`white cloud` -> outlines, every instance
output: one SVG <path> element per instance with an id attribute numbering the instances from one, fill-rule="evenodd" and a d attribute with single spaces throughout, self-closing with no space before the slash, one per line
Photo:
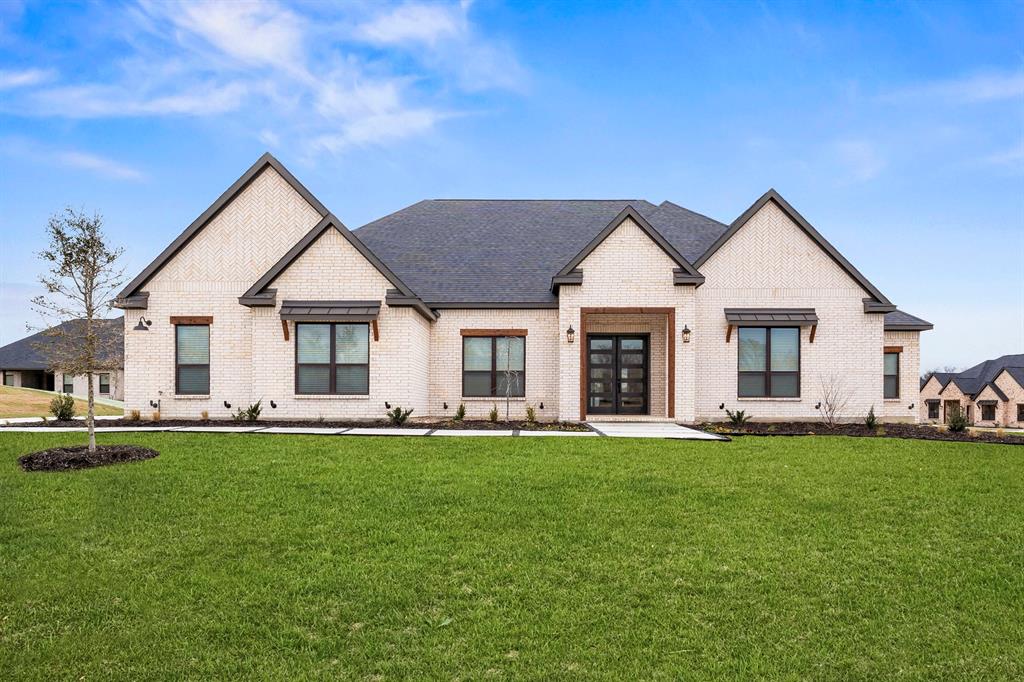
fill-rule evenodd
<path id="1" fill-rule="evenodd" d="M 413 2 L 404 4 L 371 19 L 357 28 L 356 35 L 369 42 L 384 45 L 396 45 L 408 43 L 420 43 L 433 46 L 441 40 L 463 35 L 468 31 L 465 6 L 449 6 Z"/>
<path id="2" fill-rule="evenodd" d="M 0 137 L 0 153 L 21 163 L 87 170 L 111 179 L 137 181 L 145 179 L 145 174 L 137 169 L 109 158 L 75 149 L 61 149 L 50 146 L 43 142 L 20 136 Z"/>
<path id="3" fill-rule="evenodd" d="M 55 72 L 51 69 L 45 69 L 32 68 L 18 71 L 10 70 L 0 70 L 0 90 L 11 89 L 36 85 L 53 79 Z"/>
<path id="4" fill-rule="evenodd" d="M 73 118 L 103 118 L 172 115 L 204 116 L 232 111 L 238 108 L 247 92 L 245 84 L 235 82 L 222 85 L 212 84 L 192 84 L 187 91 L 158 94 L 151 94 L 120 85 L 99 85 L 65 86 L 45 89 L 32 94 L 28 99 L 37 114 Z"/>
<path id="5" fill-rule="evenodd" d="M 845 169 L 848 181 L 865 182 L 873 179 L 879 175 L 886 165 L 886 161 L 873 143 L 861 139 L 836 140 L 832 146 L 840 166 Z"/>
<path id="6" fill-rule="evenodd" d="M 383 113 L 362 117 L 345 126 L 342 132 L 319 136 L 313 143 L 314 148 L 339 153 L 353 147 L 396 141 L 416 136 L 430 130 L 447 115 L 427 109 L 418 109 Z"/>
<path id="7" fill-rule="evenodd" d="M 78 151 L 57 152 L 56 159 L 60 165 L 90 170 L 105 176 L 116 179 L 131 180 L 140 180 L 145 177 L 140 171 L 110 159 Z"/>
<path id="8" fill-rule="evenodd" d="M 937 99 L 959 104 L 966 104 L 1024 98 L 1024 72 L 1004 73 L 980 73 L 965 77 L 921 83 L 894 90 L 884 94 L 882 99 L 892 101 L 901 101 L 924 98 Z"/>

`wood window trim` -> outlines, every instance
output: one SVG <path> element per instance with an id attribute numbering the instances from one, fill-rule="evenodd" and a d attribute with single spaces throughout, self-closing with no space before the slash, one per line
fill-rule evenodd
<path id="1" fill-rule="evenodd" d="M 331 396 L 335 395 L 348 396 L 370 396 L 370 376 L 369 323 L 363 322 L 314 322 L 295 322 L 296 328 L 294 347 L 294 360 L 293 364 L 294 382 L 294 395 L 299 396 Z M 336 356 L 336 329 L 337 325 L 357 325 L 367 327 L 367 363 L 338 363 Z M 298 329 L 300 325 L 326 325 L 330 328 L 329 337 L 329 363 L 300 363 L 298 346 L 299 336 Z M 361 367 L 365 366 L 367 373 L 367 387 L 365 393 L 337 393 L 337 367 Z M 299 387 L 299 368 L 304 366 L 311 367 L 328 367 L 329 376 L 328 393 L 300 392 Z"/>
<path id="2" fill-rule="evenodd" d="M 213 321 L 213 316 L 170 316 L 170 322 L 171 326 L 182 325 L 198 326 L 205 325 L 212 325 Z"/>
<path id="3" fill-rule="evenodd" d="M 175 396 L 182 395 L 188 396 L 193 395 L 210 395 L 211 374 L 210 351 L 210 335 L 209 324 L 205 323 L 198 323 L 178 322 L 173 324 L 175 329 L 174 336 L 175 392 Z M 208 362 L 204 364 L 180 364 L 178 361 L 178 326 L 207 326 Z M 206 367 L 207 371 L 207 391 L 205 394 L 190 393 L 181 393 L 179 385 L 180 383 L 180 373 L 179 371 L 181 367 Z M 172 321 L 176 319 L 208 319 L 212 320 L 212 317 L 206 318 L 177 318 L 171 317 Z"/>
<path id="4" fill-rule="evenodd" d="M 779 327 L 767 327 L 752 325 L 743 325 L 740 329 L 763 329 L 765 333 L 765 369 L 761 371 L 739 371 L 739 354 L 741 345 L 738 337 L 737 350 L 737 398 L 748 399 L 773 399 L 777 398 L 798 399 L 802 397 L 802 330 L 800 326 Z M 797 371 L 775 371 L 771 369 L 771 343 L 772 331 L 780 329 L 795 329 L 797 333 Z M 744 374 L 751 375 L 756 374 L 764 376 L 764 382 L 765 390 L 764 395 L 750 396 L 739 396 L 738 378 Z M 777 396 L 772 394 L 772 374 L 785 375 L 796 375 L 797 391 L 795 395 Z"/>
<path id="5" fill-rule="evenodd" d="M 525 398 L 526 392 L 526 337 L 525 330 L 509 330 L 489 330 L 493 331 L 524 331 L 522 335 L 513 333 L 496 335 L 486 334 L 462 334 L 463 339 L 462 347 L 461 386 L 461 398 L 501 398 L 506 397 L 497 393 L 498 375 L 504 370 L 497 370 L 497 339 L 502 338 L 523 338 L 523 369 L 520 373 L 522 389 L 522 395 L 509 396 L 516 399 Z M 491 338 L 490 395 L 471 395 L 466 393 L 465 379 L 467 370 L 465 368 L 465 338 Z M 470 370 L 476 372 L 482 373 L 486 370 Z M 482 330 L 462 330 L 466 331 L 484 331 Z"/>
<path id="6" fill-rule="evenodd" d="M 465 328 L 460 330 L 460 335 L 464 337 L 525 337 L 529 334 L 527 329 L 515 329 L 511 328 L 501 329 L 469 329 Z"/>
<path id="7" fill-rule="evenodd" d="M 580 421 L 585 420 L 587 413 L 587 319 L 589 315 L 606 314 L 662 314 L 666 316 L 667 336 L 668 375 L 667 380 L 667 418 L 675 418 L 676 342 L 676 316 L 674 307 L 580 307 L 580 328 L 578 333 L 580 352 L 578 372 L 579 376 L 579 391 Z"/>
<path id="8" fill-rule="evenodd" d="M 903 353 L 903 346 L 885 346 L 883 349 L 883 353 Z"/>
<path id="9" fill-rule="evenodd" d="M 883 356 L 883 400 L 898 400 L 900 396 L 901 357 L 902 347 L 886 347 Z M 895 375 L 885 374 L 884 355 L 896 355 L 896 371 Z M 896 376 L 896 390 L 895 395 L 889 396 L 885 394 L 885 379 L 890 376 Z M 898 348 L 901 350 L 892 350 Z"/>

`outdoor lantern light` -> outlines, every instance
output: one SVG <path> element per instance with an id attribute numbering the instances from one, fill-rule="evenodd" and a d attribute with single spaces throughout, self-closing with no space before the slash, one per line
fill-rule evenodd
<path id="1" fill-rule="evenodd" d="M 566 332 L 567 338 L 567 342 L 571 344 L 574 343 L 575 333 L 576 333 L 571 324 L 570 325 Z"/>
<path id="2" fill-rule="evenodd" d="M 138 324 L 132 329 L 138 331 L 148 331 L 148 327 L 153 323 L 151 321 L 144 318 L 144 316 L 140 316 Z"/>
<path id="3" fill-rule="evenodd" d="M 685 324 L 682 330 L 682 339 L 683 343 L 690 343 L 691 331 Z"/>

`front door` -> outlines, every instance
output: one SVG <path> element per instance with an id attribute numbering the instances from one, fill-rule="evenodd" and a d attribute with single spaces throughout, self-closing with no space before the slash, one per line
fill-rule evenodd
<path id="1" fill-rule="evenodd" d="M 649 335 L 588 335 L 587 372 L 587 414 L 611 414 L 644 415 L 649 414 Z"/>

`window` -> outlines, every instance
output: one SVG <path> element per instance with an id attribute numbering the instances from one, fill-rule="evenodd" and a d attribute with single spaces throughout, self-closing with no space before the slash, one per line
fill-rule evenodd
<path id="1" fill-rule="evenodd" d="M 479 397 L 504 396 L 521 397 L 525 396 L 525 337 L 519 336 L 463 336 L 463 383 L 462 394 L 466 397 Z"/>
<path id="2" fill-rule="evenodd" d="M 296 323 L 296 367 L 295 390 L 297 394 L 310 394 L 367 395 L 369 391 L 369 325 L 364 323 Z"/>
<path id="3" fill-rule="evenodd" d="M 1024 422 L 1024 404 L 1017 404 L 1017 422 Z"/>
<path id="4" fill-rule="evenodd" d="M 108 373 L 100 373 L 99 376 L 99 393 L 104 394 L 110 394 L 110 382 L 109 384 L 110 376 Z"/>
<path id="5" fill-rule="evenodd" d="M 738 397 L 800 397 L 800 329 L 793 327 L 739 327 L 738 332 Z"/>
<path id="6" fill-rule="evenodd" d="M 984 403 L 980 405 L 981 409 L 981 421 L 995 421 L 996 404 Z"/>
<path id="7" fill-rule="evenodd" d="M 939 419 L 940 402 L 936 400 L 936 401 L 927 401 L 928 415 L 928 419 Z"/>
<path id="8" fill-rule="evenodd" d="M 8 386 L 14 386 L 14 373 L 5 371 L 3 374 L 3 385 Z"/>
<path id="9" fill-rule="evenodd" d="M 69 394 L 73 393 L 73 375 L 63 374 L 63 393 Z"/>
<path id="10" fill-rule="evenodd" d="M 899 398 L 899 352 L 885 352 L 884 357 L 883 382 L 883 395 L 884 399 L 895 399 Z"/>
<path id="11" fill-rule="evenodd" d="M 208 395 L 210 391 L 210 325 L 177 324 L 176 329 L 176 395 Z"/>

